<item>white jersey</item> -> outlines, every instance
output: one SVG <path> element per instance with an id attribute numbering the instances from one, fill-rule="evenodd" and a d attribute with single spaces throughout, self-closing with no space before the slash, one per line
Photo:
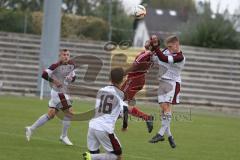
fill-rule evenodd
<path id="1" fill-rule="evenodd" d="M 66 93 L 68 92 L 68 86 L 71 82 L 75 80 L 76 75 L 75 74 L 75 64 L 70 60 L 67 64 L 63 64 L 60 62 L 55 63 L 53 64 L 47 69 L 43 72 L 43 76 L 42 77 L 47 80 L 49 79 L 49 77 L 56 79 L 62 84 L 62 86 L 61 88 L 57 88 L 54 84 L 53 86 L 51 82 L 50 84 L 51 88 L 55 91 L 57 92 Z"/>
<path id="2" fill-rule="evenodd" d="M 115 124 L 118 118 L 122 112 L 123 110 L 123 106 L 126 106 L 126 103 L 123 102 L 124 94 L 121 90 L 116 87 L 112 85 L 111 85 L 100 89 L 97 94 L 95 108 L 95 114 L 94 118 L 91 119 L 89 123 L 89 128 L 90 128 L 101 131 L 105 131 L 109 133 L 113 133 L 114 132 Z"/>
<path id="3" fill-rule="evenodd" d="M 159 73 L 160 75 L 159 80 L 164 79 L 173 80 L 173 81 L 181 83 L 181 75 L 180 75 L 185 63 L 185 58 L 182 53 L 182 52 L 175 54 L 171 54 L 168 49 L 163 50 L 160 54 L 156 54 L 153 58 L 154 63 L 156 63 L 160 66 L 159 69 Z"/>

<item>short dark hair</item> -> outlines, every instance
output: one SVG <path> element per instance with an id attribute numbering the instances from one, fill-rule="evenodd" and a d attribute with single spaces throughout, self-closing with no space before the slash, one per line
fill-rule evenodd
<path id="1" fill-rule="evenodd" d="M 117 68 L 113 68 L 110 73 L 110 79 L 112 83 L 120 84 L 123 80 L 124 75 L 124 71 L 123 68 L 119 67 L 115 67 Z"/>
<path id="2" fill-rule="evenodd" d="M 179 40 L 177 36 L 176 35 L 172 35 L 172 36 L 167 37 L 166 42 L 165 40 L 166 44 L 171 43 L 179 42 Z"/>
<path id="3" fill-rule="evenodd" d="M 60 52 L 68 52 L 69 50 L 65 48 L 63 50 L 62 48 Z"/>
<path id="4" fill-rule="evenodd" d="M 62 53 L 69 52 L 69 53 L 71 52 L 67 49 L 61 49 L 59 53 L 59 57 Z"/>

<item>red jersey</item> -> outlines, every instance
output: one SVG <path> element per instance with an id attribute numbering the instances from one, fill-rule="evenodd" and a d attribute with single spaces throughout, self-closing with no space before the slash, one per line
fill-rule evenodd
<path id="1" fill-rule="evenodd" d="M 134 70 L 129 72 L 128 75 L 128 77 L 139 76 L 143 76 L 151 67 L 153 64 L 151 56 L 152 58 L 152 54 L 150 51 L 144 51 L 142 52 L 138 55 L 136 57 L 132 65 L 133 65 L 134 69 Z"/>

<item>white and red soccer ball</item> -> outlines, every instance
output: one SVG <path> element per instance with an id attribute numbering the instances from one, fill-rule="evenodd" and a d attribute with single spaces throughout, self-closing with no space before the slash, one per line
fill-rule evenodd
<path id="1" fill-rule="evenodd" d="M 145 17 L 146 15 L 146 8 L 142 5 L 138 5 L 134 7 L 133 12 L 133 16 L 137 19 L 141 19 Z"/>

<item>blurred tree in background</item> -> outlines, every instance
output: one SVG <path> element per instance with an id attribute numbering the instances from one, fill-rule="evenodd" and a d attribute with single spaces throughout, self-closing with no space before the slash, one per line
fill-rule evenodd
<path id="1" fill-rule="evenodd" d="M 24 30 L 25 24 L 24 26 L 25 17 L 25 13 L 19 10 L 17 11 L 13 11 L 5 9 L 0 8 L 0 29 L 1 31 L 14 32 L 23 32 Z M 33 19 L 29 18 L 28 31 L 28 33 L 33 33 L 31 22 L 32 20 Z"/>
<path id="2" fill-rule="evenodd" d="M 65 38 L 79 38 L 83 39 L 100 40 L 107 39 L 108 27 L 107 23 L 104 20 L 97 17 L 87 16 L 79 16 L 71 14 L 63 14 L 61 24 L 61 36 Z M 42 12 L 33 12 L 32 15 L 32 32 L 36 34 L 41 34 L 41 30 L 43 14 Z"/>
<path id="3" fill-rule="evenodd" d="M 111 39 L 116 42 L 119 42 L 123 40 L 131 40 L 134 33 L 132 29 L 133 23 L 133 18 L 126 13 L 120 0 L 63 0 L 62 11 L 62 24 L 61 33 L 62 37 L 71 38 L 76 38 L 107 41 L 109 32 L 112 31 Z M 239 34 L 235 29 L 233 23 L 228 20 L 224 15 L 216 14 L 214 18 L 209 3 L 205 3 L 203 14 L 197 14 L 194 0 L 143 0 L 142 3 L 154 8 L 177 10 L 180 14 L 187 17 L 186 25 L 179 31 L 182 33 L 180 37 L 183 44 L 188 45 L 218 48 L 239 48 L 240 45 Z M 37 34 L 41 34 L 42 20 L 43 0 L 0 0 L 0 31 L 17 32 L 23 32 Z"/>
<path id="4" fill-rule="evenodd" d="M 16 10 L 26 11 L 27 10 L 32 12 L 33 11 L 38 11 L 42 10 L 43 6 L 43 0 L 1 0 L 0 3 L 0 8 L 2 8 Z"/>
<path id="5" fill-rule="evenodd" d="M 233 49 L 240 48 L 240 33 L 236 31 L 236 28 L 234 28 L 234 21 L 229 21 L 232 19 L 226 17 L 224 14 L 214 14 L 211 9 L 210 2 L 202 2 L 203 12 L 202 14 L 197 13 L 197 9 L 195 6 L 195 0 L 180 0 L 182 1 L 176 0 L 143 0 L 141 3 L 152 8 L 168 9 L 177 10 L 181 15 L 185 15 L 187 20 L 185 25 L 179 30 L 181 33 L 180 37 L 183 44 L 186 45 L 206 47 L 215 48 L 231 48 Z"/>
<path id="6" fill-rule="evenodd" d="M 119 42 L 123 40 L 131 40 L 133 36 L 133 32 L 132 28 L 133 24 L 133 19 L 131 16 L 127 15 L 120 1 L 116 0 L 112 0 L 112 7 L 111 20 L 112 36 L 112 40 L 116 42 Z M 95 2 L 95 4 L 100 4 L 96 6 L 95 5 L 94 11 L 92 14 L 97 17 L 102 18 L 107 22 L 109 21 L 109 11 L 110 7 L 109 0 L 94 0 Z"/>
<path id="7" fill-rule="evenodd" d="M 107 39 L 108 27 L 107 23 L 103 20 L 99 18 L 90 16 L 78 16 L 70 14 L 64 14 L 62 18 L 62 26 L 61 33 L 63 37 L 72 37 L 76 38 L 79 37 L 82 39 L 102 40 L 103 40 Z"/>
<path id="8" fill-rule="evenodd" d="M 133 32 L 132 28 L 133 18 L 126 14 L 123 7 L 121 2 L 118 0 L 90 0 L 92 1 L 86 0 L 64 0 L 64 4 L 66 5 L 66 9 L 64 9 L 64 12 L 78 15 L 83 16 L 98 17 L 98 18 L 103 20 L 101 23 L 103 27 L 105 22 L 105 26 L 108 31 L 112 30 L 112 34 L 111 39 L 116 42 L 119 42 L 123 40 L 128 40 L 132 38 Z M 87 37 L 91 37 L 95 40 L 108 40 L 108 32 L 102 32 L 100 26 L 96 25 L 101 22 L 100 21 L 96 21 L 91 25 L 87 25 L 86 30 L 83 30 L 82 33 L 78 31 L 78 35 L 81 36 Z M 109 23 L 109 16 L 111 16 L 111 23 Z M 101 34 L 106 33 L 105 37 Z M 83 25 L 85 24 L 79 24 L 79 26 Z M 111 14 L 110 10 L 112 10 Z M 87 33 L 83 32 L 87 31 Z"/>
<path id="9" fill-rule="evenodd" d="M 228 19 L 224 18 L 224 16 L 220 14 L 213 14 L 210 8 L 210 4 L 206 3 L 204 7 L 204 13 L 190 20 L 187 25 L 183 27 L 181 36 L 180 36 L 182 43 L 186 45 L 197 46 L 213 48 L 228 48 L 235 49 L 240 48 L 240 37 L 239 33 L 235 30 L 234 26 Z"/>
<path id="10" fill-rule="evenodd" d="M 63 2 L 66 6 L 66 8 L 64 10 L 65 13 L 75 14 L 83 16 L 89 15 L 88 16 L 92 15 L 92 8 L 94 7 L 92 3 L 89 2 L 89 0 L 63 0 Z"/>
<path id="11" fill-rule="evenodd" d="M 43 6 L 43 0 L 1 0 L 0 3 L 0 7 L 1 11 L 0 12 L 0 16 L 2 16 L 1 20 L 3 23 L 0 24 L 1 25 L 0 27 L 2 31 L 16 32 L 33 33 L 34 33 L 32 30 L 32 24 L 31 20 L 32 16 L 31 15 L 33 11 L 41 11 Z M 14 28 L 9 28 L 5 26 L 8 24 Z M 7 17 L 10 16 L 9 18 L 11 18 L 8 21 Z M 9 21 L 12 20 L 10 25 L 9 23 Z M 13 19 L 16 19 L 16 21 L 14 20 L 13 22 Z M 6 16 L 5 19 L 3 16 Z M 15 29 L 14 26 L 15 26 L 16 26 Z"/>
<path id="12" fill-rule="evenodd" d="M 133 19 L 128 15 L 125 12 L 121 2 L 117 0 L 111 0 L 112 11 L 111 18 L 111 24 L 109 20 L 110 0 L 63 0 L 62 11 L 63 11 L 62 26 L 62 37 L 77 37 L 86 39 L 99 40 L 108 40 L 108 33 L 111 28 L 112 32 L 112 40 L 118 42 L 122 40 L 129 40 L 130 37 L 131 39 L 133 34 L 132 27 Z M 43 0 L 0 0 L 0 22 L 1 20 L 0 29 L 1 31 L 18 32 L 24 32 L 37 34 L 41 34 L 41 28 L 42 14 L 40 13 L 43 9 Z M 10 25 L 11 27 L 7 27 Z"/>

